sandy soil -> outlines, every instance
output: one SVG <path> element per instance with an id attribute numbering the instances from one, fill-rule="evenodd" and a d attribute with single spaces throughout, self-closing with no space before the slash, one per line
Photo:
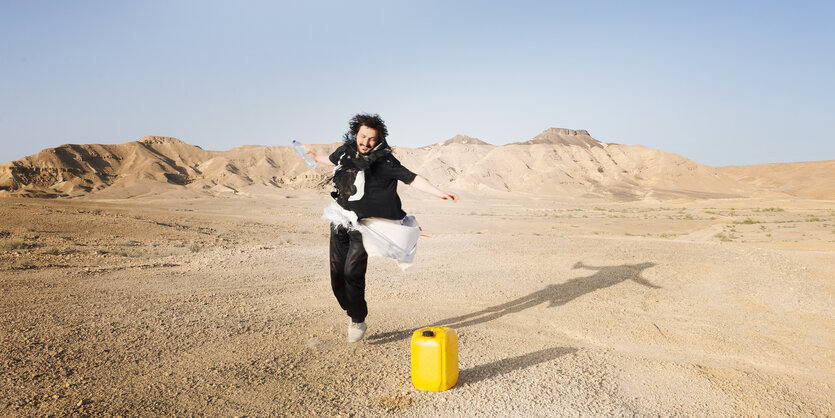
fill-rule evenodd
<path id="1" fill-rule="evenodd" d="M 323 194 L 299 192 L 273 197 L 110 201 L 3 199 L 0 206 L 0 416 L 51 415 L 165 415 L 260 416 L 275 415 L 358 416 L 393 414 L 410 416 L 711 415 L 833 416 L 835 375 L 835 202 L 790 200 L 718 200 L 615 204 L 465 197 L 458 205 L 405 194 L 406 209 L 417 216 L 429 238 L 422 238 L 415 266 L 403 274 L 392 260 L 371 259 L 368 273 L 369 333 L 357 344 L 346 343 L 346 319 L 330 293 L 327 265 L 327 225 L 318 218 L 327 200 Z M 455 388 L 438 394 L 413 389 L 409 377 L 409 333 L 430 323 L 450 326 L 459 332 L 460 378 Z"/>

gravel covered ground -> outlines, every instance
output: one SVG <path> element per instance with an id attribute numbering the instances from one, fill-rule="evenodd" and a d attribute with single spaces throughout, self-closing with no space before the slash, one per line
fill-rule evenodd
<path id="1" fill-rule="evenodd" d="M 3 199 L 0 209 L 0 416 L 61 415 L 361 416 L 394 414 L 407 416 L 712 415 L 832 416 L 835 412 L 835 203 L 815 201 L 708 201 L 655 204 L 599 204 L 471 197 L 455 204 L 406 195 L 405 207 L 419 219 L 428 238 L 422 238 L 415 266 L 403 273 L 392 260 L 370 259 L 368 276 L 369 330 L 362 343 L 346 343 L 346 318 L 331 294 L 327 267 L 327 224 L 318 219 L 326 197 L 302 192 L 285 196 L 123 201 Z M 450 391 L 433 393 L 414 390 L 409 379 L 409 340 L 412 330 L 431 324 L 451 326 L 459 333 L 460 378 Z"/>

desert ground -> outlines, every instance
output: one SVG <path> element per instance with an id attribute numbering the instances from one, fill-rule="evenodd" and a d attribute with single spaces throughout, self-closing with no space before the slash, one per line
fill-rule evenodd
<path id="1" fill-rule="evenodd" d="M 403 273 L 391 259 L 370 259 L 367 284 L 368 332 L 360 343 L 346 343 L 346 317 L 331 294 L 328 272 L 328 224 L 318 218 L 329 197 L 320 191 L 300 190 L 256 196 L 114 199 L 0 199 L 0 416 L 88 415 L 331 416 L 553 416 L 558 415 L 835 416 L 835 201 L 792 199 L 727 199 L 616 203 L 509 196 L 479 197 L 465 193 L 457 204 L 404 192 L 404 209 L 416 216 L 424 229 L 414 267 Z M 459 334 L 460 376 L 456 387 L 441 393 L 417 391 L 410 383 L 410 333 L 426 325 L 448 325 Z"/>

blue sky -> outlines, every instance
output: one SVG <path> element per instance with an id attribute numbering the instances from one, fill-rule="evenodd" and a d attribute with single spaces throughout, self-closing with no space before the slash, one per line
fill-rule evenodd
<path id="1" fill-rule="evenodd" d="M 835 159 L 835 137 L 827 121 L 835 118 L 835 2 L 703 1 L 616 2 L 368 1 L 7 1 L 0 3 L 0 163 L 66 143 L 123 143 L 149 135 L 173 136 L 206 149 L 223 150 L 242 145 L 287 145 L 293 138 L 309 144 L 338 141 L 354 112 L 377 112 L 388 122 L 391 144 L 418 148 L 461 133 L 496 144 L 527 140 L 549 127 L 587 129 L 598 141 L 645 145 L 714 166 Z"/>

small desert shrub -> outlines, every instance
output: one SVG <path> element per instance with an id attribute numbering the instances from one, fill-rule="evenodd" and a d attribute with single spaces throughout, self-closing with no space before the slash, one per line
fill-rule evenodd
<path id="1" fill-rule="evenodd" d="M 747 224 L 745 225 L 760 223 L 759 221 L 755 221 L 750 218 L 746 218 L 745 220 L 741 221 L 733 221 L 734 224 Z"/>
<path id="2" fill-rule="evenodd" d="M 0 243 L 0 250 L 4 251 L 8 251 L 27 248 L 26 244 L 21 240 L 7 240 Z"/>
<path id="3" fill-rule="evenodd" d="M 196 243 L 194 243 L 189 246 L 189 250 L 193 253 L 196 253 L 200 251 L 201 247 Z"/>
<path id="4" fill-rule="evenodd" d="M 100 250 L 96 250 L 94 253 L 97 255 L 103 255 L 101 256 L 107 255 L 111 255 L 125 257 L 131 257 L 129 254 L 124 251 L 112 251 Z"/>
<path id="5" fill-rule="evenodd" d="M 820 218 L 810 214 L 806 220 L 808 222 L 821 222 L 824 220 Z"/>
<path id="6" fill-rule="evenodd" d="M 730 241 L 732 238 L 729 236 L 723 233 L 719 233 L 714 235 L 714 237 L 718 238 L 721 241 Z"/>
<path id="7" fill-rule="evenodd" d="M 50 255 L 61 255 L 62 253 L 59 249 L 55 248 L 49 248 L 45 250 L 44 249 L 43 254 Z"/>

